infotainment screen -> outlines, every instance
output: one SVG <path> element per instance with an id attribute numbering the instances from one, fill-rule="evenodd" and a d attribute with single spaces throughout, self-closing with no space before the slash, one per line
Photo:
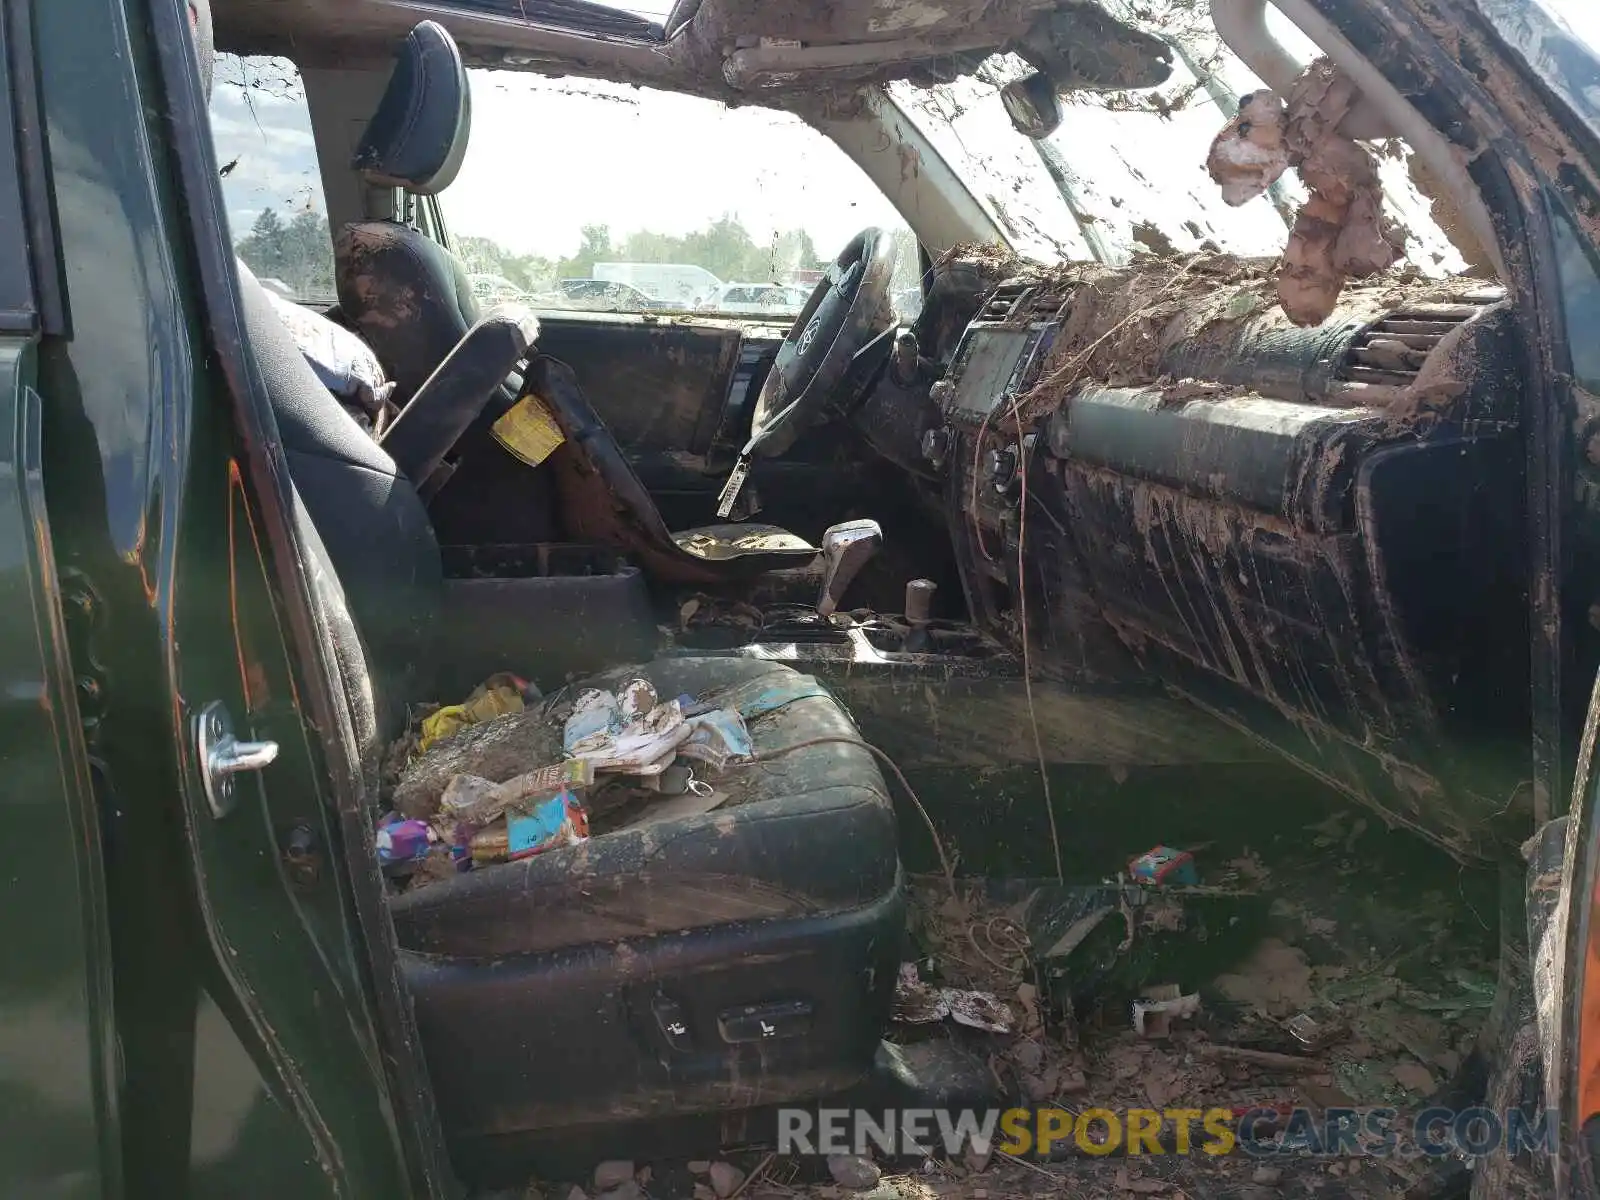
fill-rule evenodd
<path id="1" fill-rule="evenodd" d="M 950 400 L 950 416 L 981 422 L 1006 395 L 1040 334 L 1039 330 L 1030 328 L 1008 329 L 985 328 L 974 331 Z"/>

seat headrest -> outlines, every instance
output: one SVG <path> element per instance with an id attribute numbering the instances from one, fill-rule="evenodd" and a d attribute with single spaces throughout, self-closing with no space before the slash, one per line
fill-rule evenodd
<path id="1" fill-rule="evenodd" d="M 460 53 L 451 35 L 438 22 L 424 21 L 408 34 L 378 109 L 369 123 L 351 164 L 370 182 L 380 186 L 396 186 L 416 194 L 435 194 L 448 186 L 458 173 L 468 142 L 471 120 L 470 87 Z"/>

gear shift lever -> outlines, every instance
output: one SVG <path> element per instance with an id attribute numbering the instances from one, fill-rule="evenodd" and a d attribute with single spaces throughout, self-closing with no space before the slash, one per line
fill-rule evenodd
<path id="1" fill-rule="evenodd" d="M 817 609 L 822 618 L 830 617 L 837 608 L 844 593 L 857 574 L 882 546 L 883 534 L 877 521 L 865 519 L 838 524 L 826 530 L 822 543 L 825 574 Z"/>

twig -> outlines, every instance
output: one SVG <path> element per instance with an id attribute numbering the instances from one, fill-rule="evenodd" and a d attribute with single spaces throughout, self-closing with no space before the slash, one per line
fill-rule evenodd
<path id="1" fill-rule="evenodd" d="M 986 412 L 973 441 L 974 451 L 969 475 L 970 479 L 969 495 L 966 512 L 971 527 L 972 537 L 978 551 L 986 562 L 993 562 L 993 558 L 989 553 L 984 537 L 979 517 L 977 505 L 979 470 L 985 435 L 988 429 L 992 412 Z"/>
<path id="2" fill-rule="evenodd" d="M 760 1178 L 776 1159 L 776 1152 L 769 1152 L 729 1195 L 726 1200 L 735 1200 L 753 1183 Z"/>
<path id="3" fill-rule="evenodd" d="M 1011 417 L 1018 436 L 1020 485 L 1017 557 L 1017 592 L 1024 688 L 1051 838 L 1051 843 L 1058 882 L 1064 882 L 1063 861 L 1047 767 L 1031 682 L 1031 657 L 1028 626 L 1028 586 L 1024 553 L 1028 503 L 1028 474 L 1029 460 L 1028 441 L 1021 428 L 1019 411 L 1020 397 L 1013 395 Z"/>
<path id="4" fill-rule="evenodd" d="M 1032 684 L 1031 655 L 1029 639 L 1025 545 L 1029 497 L 1028 488 L 1029 446 L 1023 427 L 1021 395 L 1013 395 L 1009 414 L 1014 432 L 1018 438 L 1020 489 L 1017 543 L 1017 603 L 1025 695 L 1050 831 L 1053 855 L 1058 881 L 1064 882 L 1064 870 L 1059 836 Z M 1189 260 L 1145 303 L 1114 324 L 1075 356 L 1029 390 L 1030 398 L 1044 386 L 1057 387 L 1072 380 L 1073 374 L 1100 345 L 1149 309 L 1187 274 L 1194 260 Z M 982 528 L 977 528 L 976 501 L 976 461 L 988 420 L 988 414 L 975 442 L 973 484 L 969 513 L 979 545 L 982 550 Z"/>
<path id="5" fill-rule="evenodd" d="M 946 852 L 933 820 L 900 769 L 885 751 L 861 739 L 840 735 L 827 735 L 804 740 L 775 750 L 763 752 L 746 761 L 754 763 L 766 763 L 804 748 L 824 744 L 846 744 L 867 750 L 881 760 L 891 771 L 925 823 L 940 861 L 947 886 L 952 895 L 956 894 L 954 868 Z"/>
<path id="6" fill-rule="evenodd" d="M 1325 1071 L 1325 1064 L 1320 1060 L 1298 1056 L 1211 1043 L 1196 1043 L 1194 1049 L 1203 1057 L 1244 1062 L 1267 1067 L 1313 1072 Z"/>
<path id="7" fill-rule="evenodd" d="M 1023 399 L 1030 400 L 1043 389 L 1060 390 L 1075 381 L 1075 372 L 1097 348 L 1130 323 L 1153 308 L 1156 302 L 1185 277 L 1198 259 L 1189 259 L 1160 289 L 1138 308 L 1131 311 L 1085 347 L 1071 359 L 1052 370 L 1049 376 L 1036 382 L 1025 397 L 1015 397 L 1013 401 L 1013 415 Z M 1021 429 L 1014 415 L 1013 420 L 1020 437 Z"/>
<path id="8" fill-rule="evenodd" d="M 1057 1182 L 1061 1182 L 1061 1176 L 1047 1170 L 1018 1155 L 1001 1154 L 1001 1160 L 1017 1164 Z"/>
<path id="9" fill-rule="evenodd" d="M 974 950 L 991 966 L 1008 976 L 1020 977 L 1022 973 L 1014 967 L 1002 963 L 987 953 L 979 943 L 976 934 L 979 927 L 978 922 L 969 922 L 966 930 L 968 940 Z M 1000 947 L 990 931 L 990 926 L 1002 918 L 992 918 L 983 925 L 985 935 L 991 946 Z M 1017 954 L 1025 952 L 1025 943 L 1021 946 L 1013 945 L 1009 953 Z"/>

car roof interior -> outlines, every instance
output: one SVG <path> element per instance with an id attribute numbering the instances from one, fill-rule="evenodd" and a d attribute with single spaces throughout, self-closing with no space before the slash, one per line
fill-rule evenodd
<path id="1" fill-rule="evenodd" d="M 845 89 L 902 78 L 951 76 L 972 70 L 987 54 L 1037 33 L 1045 23 L 1051 43 L 1074 47 L 1077 69 L 1108 78 L 1098 86 L 1135 86 L 1154 60 L 1166 62 L 1165 44 L 1107 16 L 1098 6 L 1032 0 L 997 7 L 986 0 L 947 0 L 936 6 L 912 0 L 841 0 L 825 5 L 776 5 L 767 0 L 680 0 L 660 24 L 587 0 L 458 0 L 448 6 L 408 0 L 217 0 L 214 11 L 218 49 L 249 54 L 282 54 L 303 67 L 372 68 L 387 60 L 393 46 L 420 20 L 434 19 L 451 31 L 468 65 L 604 78 L 694 93 L 728 101 L 784 104 L 825 89 Z"/>

